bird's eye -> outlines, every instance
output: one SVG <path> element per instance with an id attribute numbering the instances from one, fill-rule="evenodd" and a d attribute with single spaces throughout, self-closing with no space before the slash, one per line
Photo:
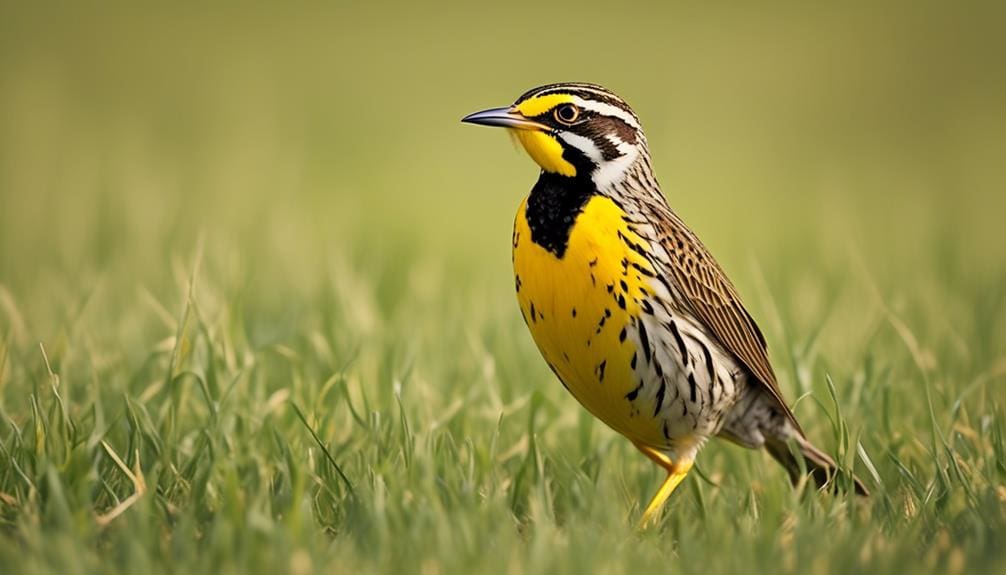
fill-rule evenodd
<path id="1" fill-rule="evenodd" d="M 570 104 L 563 104 L 555 109 L 554 114 L 555 119 L 560 122 L 566 124 L 571 124 L 579 118 L 580 112 L 577 106 Z"/>

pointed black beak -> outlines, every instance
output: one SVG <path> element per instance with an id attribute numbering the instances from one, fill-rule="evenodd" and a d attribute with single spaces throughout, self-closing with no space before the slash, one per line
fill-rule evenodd
<path id="1" fill-rule="evenodd" d="M 529 119 L 514 110 L 510 107 L 500 107 L 481 111 L 470 114 L 461 119 L 462 122 L 489 126 L 505 127 L 516 129 L 547 131 L 550 127 Z"/>

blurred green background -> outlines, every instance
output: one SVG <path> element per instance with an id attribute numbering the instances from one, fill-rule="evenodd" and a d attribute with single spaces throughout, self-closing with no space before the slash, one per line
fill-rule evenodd
<path id="1" fill-rule="evenodd" d="M 483 458 L 476 469 L 498 487 L 500 516 L 473 500 L 442 504 L 440 519 L 409 519 L 410 502 L 454 490 L 434 457 L 427 484 L 392 487 L 388 505 L 404 514 L 383 525 L 384 503 L 345 512 L 345 493 L 309 512 L 302 533 L 260 547 L 281 550 L 266 560 L 208 527 L 221 520 L 213 513 L 191 515 L 208 560 L 174 565 L 237 570 L 266 565 L 295 571 L 302 567 L 576 569 L 604 554 L 608 571 L 655 565 L 683 551 L 667 540 L 643 539 L 651 551 L 637 555 L 625 514 L 657 481 L 656 473 L 608 433 L 586 421 L 537 357 L 513 301 L 509 248 L 513 212 L 536 178 L 536 167 L 501 134 L 458 123 L 466 112 L 507 104 L 533 85 L 569 80 L 599 82 L 623 96 L 644 120 L 657 174 L 671 203 L 717 255 L 763 327 L 789 398 L 809 393 L 829 406 L 823 374 L 834 375 L 845 414 L 889 483 L 874 511 L 883 543 L 864 543 L 872 528 L 834 536 L 813 504 L 787 500 L 788 486 L 771 464 L 739 451 L 712 447 L 704 467 L 737 491 L 708 510 L 699 486 L 670 530 L 678 536 L 694 524 L 724 525 L 748 492 L 751 468 L 766 471 L 780 519 L 754 539 L 742 528 L 731 539 L 748 552 L 719 559 L 719 567 L 776 563 L 762 545 L 785 547 L 787 512 L 813 525 L 806 547 L 822 568 L 844 571 L 843 556 L 891 568 L 918 557 L 914 542 L 889 543 L 901 527 L 941 549 L 927 568 L 978 567 L 1001 556 L 1004 457 L 987 442 L 969 452 L 989 475 L 973 481 L 963 504 L 944 476 L 949 463 L 917 446 L 960 428 L 982 438 L 1000 428 L 1006 351 L 1006 194 L 1006 10 L 997 2 L 608 3 L 215 3 L 4 3 L 0 10 L 0 373 L 0 405 L 6 424 L 0 482 L 9 545 L 0 555 L 56 570 L 88 549 L 82 568 L 98 566 L 102 544 L 116 548 L 132 531 L 150 536 L 115 564 L 130 569 L 186 554 L 154 544 L 184 510 L 228 507 L 182 497 L 159 475 L 156 501 L 123 518 L 122 541 L 87 523 L 131 491 L 97 446 L 100 438 L 157 469 L 203 465 L 197 445 L 210 409 L 189 396 L 164 394 L 156 382 L 188 370 L 204 378 L 221 412 L 218 442 L 237 437 L 265 476 L 282 457 L 265 427 L 282 437 L 304 468 L 316 504 L 320 485 L 338 485 L 286 402 L 302 404 L 325 442 L 338 445 L 352 479 L 381 492 L 377 462 L 394 469 L 399 436 L 356 431 L 347 407 L 327 394 L 332 373 L 344 379 L 346 398 L 367 396 L 372 410 L 356 422 L 370 431 L 396 429 L 400 406 L 415 431 L 488 450 L 503 412 L 521 414 L 498 430 L 524 460 L 536 458 L 533 404 L 548 402 L 547 430 L 537 430 L 550 453 L 591 478 L 556 512 L 584 530 L 601 522 L 609 540 L 589 532 L 507 529 L 486 554 L 479 524 L 521 523 L 534 506 L 512 492 L 526 468 Z M 70 441 L 88 472 L 20 445 L 40 416 L 31 405 L 56 405 L 38 343 L 44 345 L 82 439 Z M 257 484 L 238 466 L 230 476 L 216 463 L 205 470 L 207 485 L 259 485 L 236 498 L 274 508 L 274 483 Z M 828 437 L 828 417 L 808 399 L 796 409 L 814 436 Z M 144 406 L 160 436 L 141 440 L 122 403 Z M 938 492 L 952 501 L 917 525 L 905 506 L 926 506 Z M 62 479 L 35 494 L 20 481 L 15 461 L 30 475 Z M 227 417 L 226 383 L 248 377 L 240 402 Z M 194 268 L 199 270 L 190 321 L 181 320 Z M 712 538 L 694 544 L 697 568 L 715 551 Z M 75 492 L 52 511 L 52 491 L 58 483 Z M 418 554 L 411 560 L 387 549 L 391 540 Z M 56 532 L 66 538 L 56 552 L 46 546 Z M 811 551 L 834 537 L 831 553 Z M 582 502 L 610 497 L 603 509 Z"/>
<path id="2" fill-rule="evenodd" d="M 458 124 L 466 112 L 509 102 L 526 89 L 542 83 L 571 79 L 603 83 L 624 96 L 643 118 L 665 193 L 733 271 L 743 275 L 745 259 L 781 248 L 801 254 L 808 243 L 842 244 L 818 248 L 839 254 L 853 247 L 911 283 L 921 271 L 915 258 L 935 248 L 975 273 L 991 273 L 1004 254 L 999 227 L 1006 170 L 1006 80 L 998 3 L 839 3 L 835 6 L 794 2 L 753 7 L 591 3 L 570 5 L 418 6 L 400 3 L 347 6 L 324 3 L 294 7 L 230 4 L 209 8 L 193 3 L 170 5 L 17 3 L 5 5 L 0 32 L 0 251 L 4 284 L 43 307 L 42 286 L 84 279 L 75 274 L 127 265 L 139 284 L 149 281 L 169 255 L 190 253 L 193 236 L 205 233 L 208 246 L 256 256 L 257 274 L 297 282 L 345 248 L 346 238 L 366 234 L 374 257 L 396 242 L 444 257 L 486 258 L 497 276 L 507 275 L 506 238 L 516 204 L 535 179 L 535 168 L 500 135 Z"/>

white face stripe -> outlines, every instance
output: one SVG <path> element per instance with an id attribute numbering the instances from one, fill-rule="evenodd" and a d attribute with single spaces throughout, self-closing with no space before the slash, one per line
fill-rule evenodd
<path id="1" fill-rule="evenodd" d="M 621 141 L 616 147 L 622 154 L 621 156 L 612 160 L 599 164 L 592 175 L 592 179 L 599 190 L 605 189 L 624 178 L 626 172 L 632 165 L 635 161 L 639 153 L 638 148 L 630 144 Z"/>
<path id="2" fill-rule="evenodd" d="M 608 140 L 622 153 L 618 158 L 606 161 L 601 151 L 591 139 L 568 131 L 563 131 L 557 135 L 564 141 L 584 153 L 596 166 L 591 175 L 593 181 L 598 190 L 605 190 L 615 183 L 622 180 L 626 171 L 630 168 L 640 154 L 637 147 L 622 141 L 614 135 L 607 135 Z"/>
<path id="3" fill-rule="evenodd" d="M 567 131 L 563 131 L 558 134 L 561 139 L 582 152 L 593 162 L 599 166 L 604 164 L 603 154 L 593 141 L 586 137 Z"/>
<path id="4" fill-rule="evenodd" d="M 591 100 L 586 100 L 582 98 L 574 96 L 572 101 L 582 109 L 593 111 L 601 115 L 618 118 L 636 130 L 641 130 L 641 126 L 634 116 L 621 108 L 602 102 Z"/>

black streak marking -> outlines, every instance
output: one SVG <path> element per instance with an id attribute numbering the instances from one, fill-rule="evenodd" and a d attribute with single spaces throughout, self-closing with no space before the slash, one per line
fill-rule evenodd
<path id="1" fill-rule="evenodd" d="M 637 361 L 637 352 L 634 352 L 630 362 L 630 367 L 633 371 L 634 370 L 636 369 Z"/>
<path id="2" fill-rule="evenodd" d="M 708 347 L 705 343 L 700 340 L 699 342 L 704 354 L 705 363 L 709 376 L 710 383 L 716 379 L 714 371 L 713 359 L 711 355 L 710 351 Z"/>
<path id="3" fill-rule="evenodd" d="M 625 340 L 627 336 L 627 331 L 625 327 L 623 327 L 619 335 L 619 339 L 620 343 L 625 341 Z"/>
<path id="4" fill-rule="evenodd" d="M 640 381 L 636 388 L 631 391 L 625 395 L 625 398 L 630 401 L 635 401 L 639 393 L 643 387 L 642 381 Z"/>
<path id="5" fill-rule="evenodd" d="M 619 294 L 618 297 L 618 304 L 621 309 L 625 310 L 626 308 L 626 301 L 623 294 Z"/>
<path id="6" fill-rule="evenodd" d="M 656 395 L 655 402 L 655 406 L 653 416 L 656 417 L 661 409 L 666 389 L 666 382 L 662 380 L 659 388 Z"/>
<path id="7" fill-rule="evenodd" d="M 602 360 L 598 366 L 597 369 L 599 381 L 603 383 L 604 379 L 606 364 L 606 360 Z"/>
<path id="8" fill-rule="evenodd" d="M 628 291 L 628 286 L 625 280 L 620 280 L 620 285 L 623 291 L 627 293 Z"/>
<path id="9" fill-rule="evenodd" d="M 671 319 L 670 326 L 671 332 L 677 343 L 682 359 L 682 363 L 684 367 L 687 367 L 689 362 L 689 357 L 686 345 L 677 327 L 676 323 Z"/>
<path id="10" fill-rule="evenodd" d="M 641 245 L 636 244 L 629 239 L 619 230 L 618 236 L 628 247 L 644 258 L 648 258 L 648 253 L 643 249 Z"/>
<path id="11" fill-rule="evenodd" d="M 575 306 L 573 309 L 572 307 L 571 314 L 574 319 L 575 318 L 577 317 L 577 312 Z"/>
<path id="12" fill-rule="evenodd" d="M 666 419 L 663 423 L 662 429 L 665 439 L 670 440 L 671 440 L 667 422 Z"/>
<path id="13" fill-rule="evenodd" d="M 644 323 L 640 321 L 638 330 L 640 339 L 640 344 L 643 349 L 646 360 L 648 364 L 651 360 L 651 351 L 649 345 L 648 339 L 648 335 Z"/>
<path id="14" fill-rule="evenodd" d="M 654 277 L 654 274 L 636 262 L 632 263 L 632 267 L 638 271 L 643 275 L 649 277 Z"/>
<path id="15" fill-rule="evenodd" d="M 644 299 L 640 303 L 641 307 L 645 313 L 652 315 L 654 311 L 651 305 L 648 300 Z"/>
<path id="16" fill-rule="evenodd" d="M 655 276 L 657 280 L 664 286 L 668 293 L 672 294 L 676 293 L 676 290 L 673 290 L 670 284 L 667 279 L 662 276 Z"/>
<path id="17" fill-rule="evenodd" d="M 688 381 L 690 389 L 690 402 L 695 403 L 697 399 L 697 386 L 695 378 L 693 373 L 689 373 L 688 377 Z"/>
<path id="18" fill-rule="evenodd" d="M 535 306 L 533 302 L 531 302 L 530 305 L 530 314 L 532 322 L 532 323 L 536 322 L 536 311 Z"/>

